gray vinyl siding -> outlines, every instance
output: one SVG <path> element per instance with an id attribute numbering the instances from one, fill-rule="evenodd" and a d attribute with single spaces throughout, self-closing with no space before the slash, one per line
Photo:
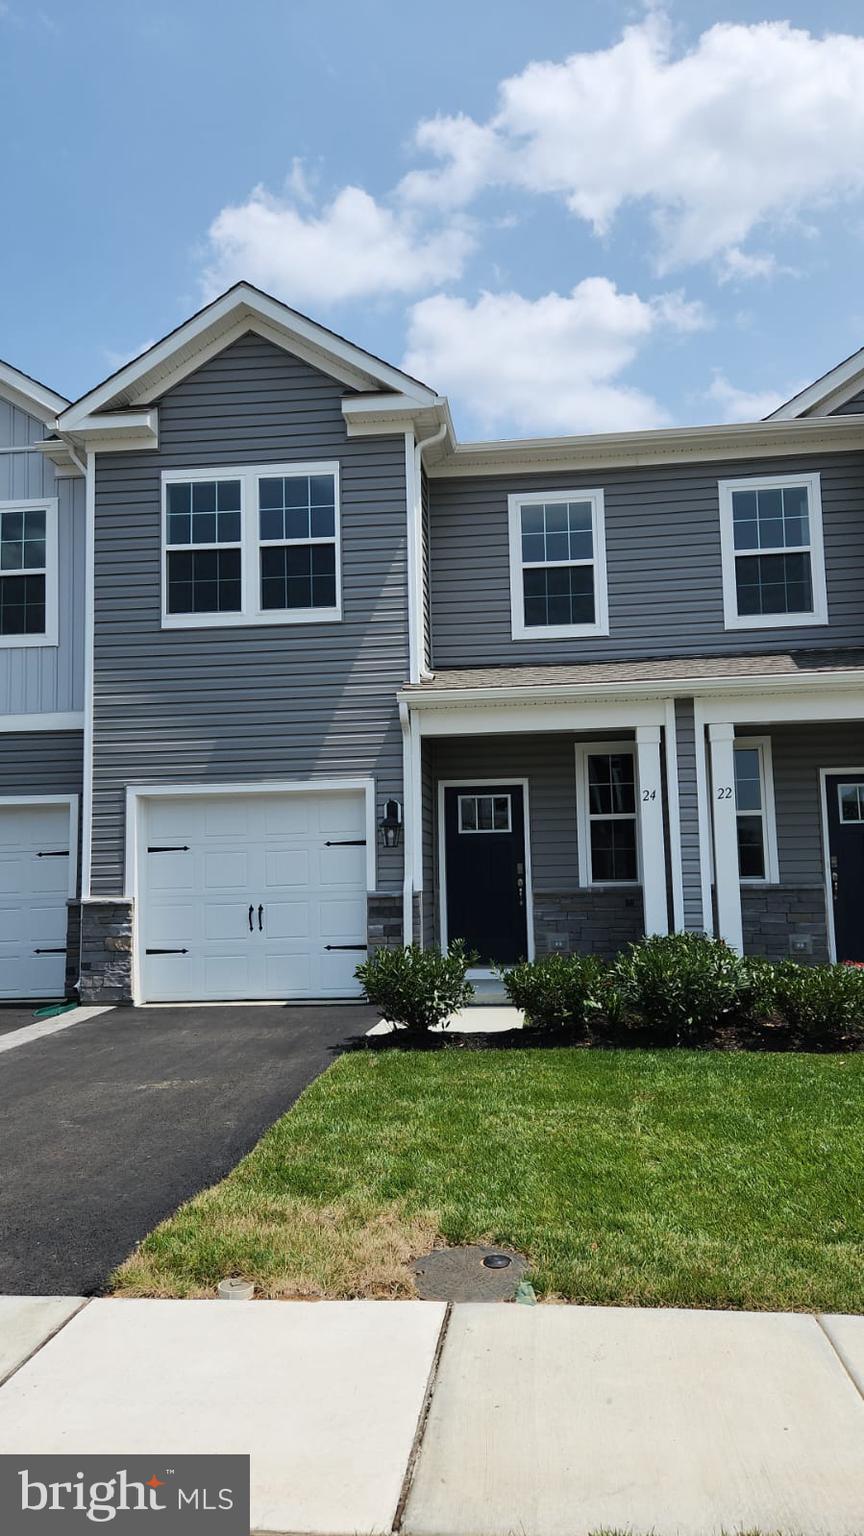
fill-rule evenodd
<path id="1" fill-rule="evenodd" d="M 652 656 L 762 652 L 785 647 L 829 647 L 864 644 L 864 454 L 853 453 L 813 457 L 530 475 L 431 478 L 431 573 L 433 660 L 436 668 L 628 659 Z M 824 626 L 724 631 L 718 481 L 743 476 L 807 472 L 821 471 L 825 550 L 830 624 Z M 600 487 L 604 488 L 610 629 L 609 637 L 555 640 L 511 639 L 507 493 Z"/>
<path id="2" fill-rule="evenodd" d="M 32 731 L 28 732 L 0 732 L 0 796 L 26 795 L 81 794 L 83 767 L 83 741 L 81 732 Z"/>
<path id="3" fill-rule="evenodd" d="M 388 794 L 402 800 L 402 749 L 395 692 L 408 676 L 405 437 L 348 440 L 341 412 L 343 386 L 252 333 L 236 342 L 167 394 L 160 403 L 159 451 L 98 456 L 96 501 L 95 693 L 93 889 L 109 895 L 122 890 L 125 784 L 249 781 L 375 775 L 379 817 Z M 331 623 L 167 630 L 160 628 L 160 474 L 163 469 L 339 458 L 341 469 L 343 620 Z M 401 892 L 402 851 L 378 848 L 378 889 Z"/>
<path id="4" fill-rule="evenodd" d="M 700 845 L 696 766 L 696 749 L 693 699 L 677 699 L 675 703 L 675 720 L 677 747 L 678 785 L 684 916 L 685 929 L 699 932 L 704 928 L 701 885 Z"/>
<path id="5" fill-rule="evenodd" d="M 3 452 L 11 447 L 21 448 L 45 438 L 43 423 L 0 397 L 0 501 L 57 496 L 58 502 L 59 566 L 59 644 L 55 646 L 0 647 L 0 714 L 71 712 L 83 710 L 85 554 L 85 487 L 83 477 L 56 477 L 53 465 L 39 452 Z"/>
<path id="6" fill-rule="evenodd" d="M 820 769 L 864 768 L 864 722 L 820 722 L 816 724 L 801 723 L 764 726 L 736 726 L 737 734 L 743 736 L 770 736 L 772 747 L 780 885 L 797 887 L 824 886 Z"/>
<path id="7" fill-rule="evenodd" d="M 848 400 L 842 405 L 837 407 L 828 414 L 837 416 L 840 415 L 852 415 L 864 413 L 864 390 L 861 390 Z"/>

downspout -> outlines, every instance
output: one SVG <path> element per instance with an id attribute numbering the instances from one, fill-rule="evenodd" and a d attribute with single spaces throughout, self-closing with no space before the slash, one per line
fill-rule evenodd
<path id="1" fill-rule="evenodd" d="M 418 649 L 420 679 L 428 679 L 433 675 L 429 666 L 430 658 L 426 655 L 424 617 L 429 575 L 423 555 L 422 476 L 422 457 L 424 449 L 436 445 L 446 436 L 448 425 L 446 420 L 432 435 L 415 443 L 415 502 L 417 522 L 416 546 L 417 550 L 417 580 L 416 587 L 418 594 L 419 612 L 417 617 L 419 642 Z"/>
<path id="2" fill-rule="evenodd" d="M 82 976 L 80 967 L 83 927 L 83 907 L 85 892 L 89 898 L 92 836 L 93 738 L 93 615 L 94 595 L 95 454 L 87 449 L 84 460 L 68 438 L 59 433 L 66 445 L 70 458 L 85 479 L 85 584 L 84 663 L 84 726 L 82 748 L 82 800 L 80 821 L 81 853 L 79 901 L 79 973 L 76 989 L 80 998 Z"/>

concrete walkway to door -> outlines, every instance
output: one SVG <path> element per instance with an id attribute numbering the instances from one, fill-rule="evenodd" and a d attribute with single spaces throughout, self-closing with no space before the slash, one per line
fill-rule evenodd
<path id="1" fill-rule="evenodd" d="M 3 1054 L 0 1087 L 2 1179 L 0 1183 L 0 1292 L 23 1294 L 93 1294 L 102 1291 L 112 1270 L 156 1223 L 196 1192 L 221 1179 L 331 1061 L 348 1038 L 364 1034 L 380 1015 L 368 1007 L 349 1004 L 314 1006 L 266 1004 L 115 1009 L 43 1039 L 31 1041 Z"/>
<path id="2" fill-rule="evenodd" d="M 749 1530 L 779 1536 L 861 1536 L 864 1525 L 864 1318 L 565 1306 L 445 1305 L 435 1302 L 255 1302 L 45 1299 L 0 1298 L 0 1395 L 0 1455 L 26 1459 L 38 1453 L 97 1453 L 119 1459 L 158 1452 L 149 1468 L 176 1497 L 177 1451 L 249 1455 L 251 1467 L 251 1529 L 281 1536 L 351 1536 L 357 1532 L 417 1536 L 583 1536 L 614 1530 L 640 1536 L 709 1536 Z"/>

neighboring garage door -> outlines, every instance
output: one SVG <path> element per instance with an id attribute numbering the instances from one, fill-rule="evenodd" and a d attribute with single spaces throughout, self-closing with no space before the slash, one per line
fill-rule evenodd
<path id="1" fill-rule="evenodd" d="M 365 799 L 362 793 L 348 791 L 155 798 L 146 803 L 140 892 L 139 949 L 142 994 L 145 1001 L 356 997 L 361 991 L 352 972 L 366 952 L 366 846 Z"/>
<path id="2" fill-rule="evenodd" d="M 68 804 L 0 806 L 0 998 L 59 998 L 64 996 L 70 866 L 70 814 Z"/>

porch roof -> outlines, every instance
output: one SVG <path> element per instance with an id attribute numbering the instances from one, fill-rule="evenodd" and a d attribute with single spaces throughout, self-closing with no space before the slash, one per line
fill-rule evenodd
<path id="1" fill-rule="evenodd" d="M 508 692 L 532 694 L 579 691 L 580 686 L 592 691 L 609 688 L 636 690 L 644 686 L 651 692 L 680 692 L 691 685 L 698 690 L 740 684 L 791 685 L 829 678 L 836 684 L 864 684 L 864 649 L 844 648 L 780 652 L 690 656 L 593 663 L 446 669 L 438 670 L 418 683 L 405 685 L 399 695 L 413 706 L 447 695 L 464 697 Z"/>

